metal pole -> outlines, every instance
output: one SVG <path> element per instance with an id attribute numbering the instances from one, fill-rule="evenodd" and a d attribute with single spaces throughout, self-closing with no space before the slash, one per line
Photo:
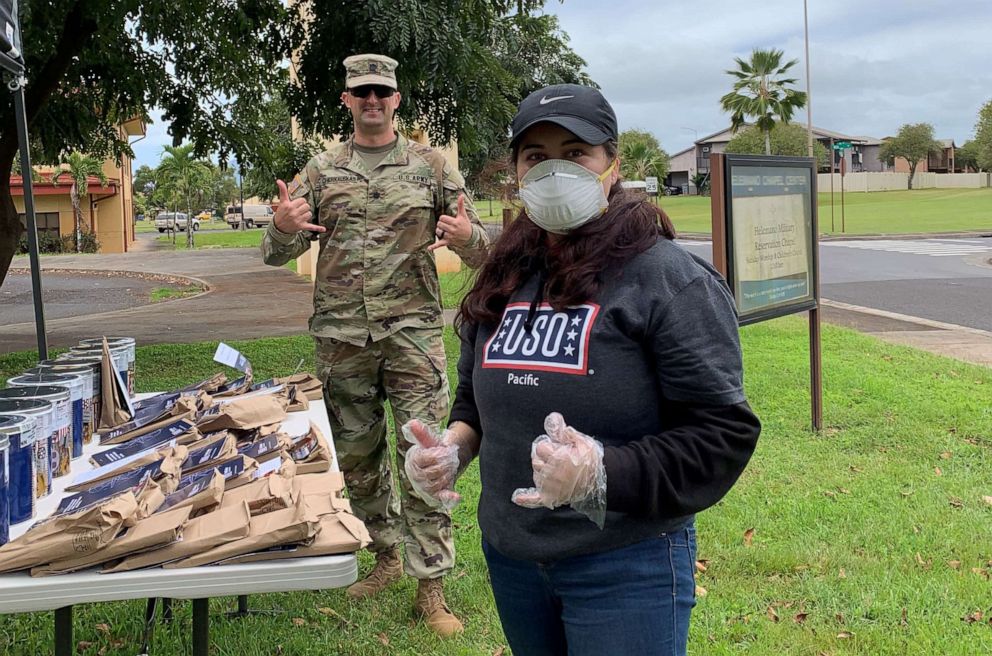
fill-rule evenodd
<path id="1" fill-rule="evenodd" d="M 72 656 L 73 652 L 73 635 L 72 606 L 68 606 L 59 608 L 54 611 L 55 628 L 55 637 L 54 635 L 55 648 L 54 652 L 56 656 Z"/>
<path id="2" fill-rule="evenodd" d="M 192 600 L 192 621 L 193 625 L 192 640 L 192 654 L 195 656 L 209 656 L 209 598 Z"/>
<path id="3" fill-rule="evenodd" d="M 811 108 L 812 103 L 811 96 L 811 85 L 809 47 L 807 0 L 804 0 L 804 28 L 805 50 L 806 82 L 806 89 L 807 99 L 806 103 L 807 111 L 807 122 L 808 156 L 814 158 L 814 149 L 812 129 Z"/>
<path id="4" fill-rule="evenodd" d="M 38 241 L 34 203 L 26 114 L 23 87 L 26 80 L 22 77 L 16 77 L 8 82 L 8 87 L 13 93 L 19 145 L 21 168 L 28 238 L 30 265 L 39 361 L 48 360 L 48 351 L 42 292 Z"/>

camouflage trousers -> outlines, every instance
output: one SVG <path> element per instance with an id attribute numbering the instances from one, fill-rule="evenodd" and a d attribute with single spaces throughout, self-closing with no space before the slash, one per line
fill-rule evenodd
<path id="1" fill-rule="evenodd" d="M 409 445 L 399 433 L 399 427 L 414 417 L 437 427 L 448 417 L 449 391 L 441 330 L 406 328 L 382 340 L 360 347 L 338 340 L 315 336 L 317 373 L 324 386 L 324 396 L 338 460 L 357 516 L 365 522 L 372 538 L 370 549 L 377 553 L 397 546 L 402 539 L 406 544 L 405 572 L 419 579 L 436 578 L 447 574 L 453 567 L 455 555 L 450 516 L 429 506 L 414 494 L 404 469 L 404 458 Z M 397 465 L 394 470 L 388 442 L 385 403 L 388 399 L 397 431 Z"/>

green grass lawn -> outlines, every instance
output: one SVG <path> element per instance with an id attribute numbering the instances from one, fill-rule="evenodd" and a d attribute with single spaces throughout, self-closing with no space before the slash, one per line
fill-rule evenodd
<path id="1" fill-rule="evenodd" d="M 227 229 L 227 231 L 195 232 L 195 249 L 222 248 L 259 248 L 265 230 L 257 228 L 243 231 Z M 186 232 L 178 232 L 176 236 L 176 249 L 186 249 Z M 172 245 L 172 236 L 167 233 L 158 237 L 157 242 Z"/>
<path id="2" fill-rule="evenodd" d="M 136 233 L 141 233 L 158 232 L 154 224 L 154 219 L 148 219 L 135 222 L 135 229 Z M 229 225 L 223 220 L 214 218 L 209 221 L 200 221 L 201 230 L 208 229 L 218 229 L 229 228 Z M 177 233 L 183 235 L 186 233 Z"/>
<path id="3" fill-rule="evenodd" d="M 992 189 L 931 189 L 903 191 L 844 193 L 844 219 L 845 234 L 861 235 L 868 234 L 932 233 L 962 231 L 992 231 Z M 711 229 L 710 197 L 693 196 L 661 197 L 660 205 L 670 216 L 679 232 L 694 232 L 709 233 Z M 833 214 L 835 219 L 831 230 L 831 201 L 829 193 L 818 193 L 818 213 L 820 234 L 841 234 L 841 210 L 839 189 L 834 194 Z"/>
<path id="4" fill-rule="evenodd" d="M 197 285 L 190 285 L 181 287 L 161 287 L 153 289 L 150 294 L 150 298 L 151 302 L 158 302 L 183 298 L 201 293 L 204 288 Z"/>
<path id="5" fill-rule="evenodd" d="M 737 485 L 721 503 L 698 516 L 699 557 L 707 569 L 697 579 L 705 593 L 694 610 L 689 652 L 702 655 L 975 655 L 992 653 L 992 627 L 989 623 L 992 507 L 984 498 L 992 494 L 989 472 L 992 441 L 992 372 L 830 326 L 823 328 L 825 430 L 816 435 L 809 431 L 807 335 L 804 321 L 794 316 L 742 329 L 748 398 L 765 425 L 755 457 Z M 213 653 L 243 656 L 296 655 L 493 655 L 504 643 L 487 580 L 475 512 L 479 491 L 478 467 L 473 464 L 457 484 L 465 500 L 453 514 L 459 561 L 446 586 L 450 605 L 466 623 L 466 634 L 443 644 L 413 619 L 410 610 L 416 583 L 408 578 L 373 602 L 350 602 L 341 590 L 251 596 L 252 607 L 281 610 L 277 615 L 228 620 L 220 614 L 236 605 L 232 597 L 211 602 Z M 75 612 L 76 640 L 93 644 L 78 653 L 130 656 L 139 648 L 143 601 L 77 606 Z M 171 389 L 213 373 L 214 343 L 138 347 L 137 384 L 139 391 Z M 301 357 L 312 371 L 313 347 L 309 336 L 230 342 L 250 358 L 259 379 L 292 371 Z M 0 653 L 16 655 L 51 653 L 51 612 L 0 617 Z M 177 601 L 175 622 L 157 628 L 154 654 L 189 654 L 190 604 Z M 33 364 L 30 352 L 0 356 L 0 377 L 5 378 Z M 446 328 L 449 377 L 454 384 L 458 338 Z M 363 572 L 371 559 L 361 554 Z"/>

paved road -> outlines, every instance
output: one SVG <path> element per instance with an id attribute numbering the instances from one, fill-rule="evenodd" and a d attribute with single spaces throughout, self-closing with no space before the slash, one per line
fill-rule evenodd
<path id="1" fill-rule="evenodd" d="M 42 258 L 43 282 L 49 275 L 43 269 L 128 270 L 152 274 L 179 275 L 197 280 L 209 288 L 208 292 L 199 296 L 98 314 L 47 320 L 50 347 L 63 347 L 75 344 L 79 339 L 100 334 L 120 334 L 135 337 L 139 344 L 210 341 L 304 334 L 312 307 L 311 286 L 307 280 L 284 268 L 268 267 L 261 262 L 258 249 L 215 249 L 199 251 L 150 251 L 120 255 L 65 256 Z M 32 320 L 0 327 L 0 352 L 10 352 L 36 348 L 35 329 Z M 22 256 L 14 259 L 13 268 L 28 268 L 27 258 Z"/>
<path id="2" fill-rule="evenodd" d="M 992 332 L 992 311 L 989 306 L 992 293 L 992 238 L 925 239 L 830 241 L 821 242 L 820 256 L 821 294 L 823 298 Z M 708 242 L 689 242 L 686 247 L 709 259 L 712 249 Z"/>
<path id="3" fill-rule="evenodd" d="M 95 272 L 90 274 L 46 274 L 43 279 L 43 293 L 46 319 L 55 319 L 124 309 L 148 304 L 153 289 L 174 286 L 162 282 Z M 0 288 L 0 326 L 34 321 L 34 314 L 31 279 L 28 273 L 10 273 Z"/>

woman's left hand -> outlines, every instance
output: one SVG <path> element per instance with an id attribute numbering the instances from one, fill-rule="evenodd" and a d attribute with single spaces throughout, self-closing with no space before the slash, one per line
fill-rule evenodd
<path id="1" fill-rule="evenodd" d="M 439 218 L 435 233 L 438 241 L 428 246 L 428 251 L 433 251 L 443 246 L 461 246 L 467 244 L 472 236 L 473 227 L 465 208 L 465 197 L 464 194 L 458 196 L 456 216 L 443 215 Z"/>
<path id="2" fill-rule="evenodd" d="M 603 447 L 598 441 L 566 424 L 561 414 L 555 412 L 548 415 L 545 421 L 545 435 L 541 435 L 533 442 L 531 457 L 535 487 L 516 489 L 512 495 L 513 502 L 525 508 L 547 507 L 552 509 L 567 504 L 585 514 L 601 528 L 605 520 L 606 498 L 606 475 L 603 460 Z"/>

